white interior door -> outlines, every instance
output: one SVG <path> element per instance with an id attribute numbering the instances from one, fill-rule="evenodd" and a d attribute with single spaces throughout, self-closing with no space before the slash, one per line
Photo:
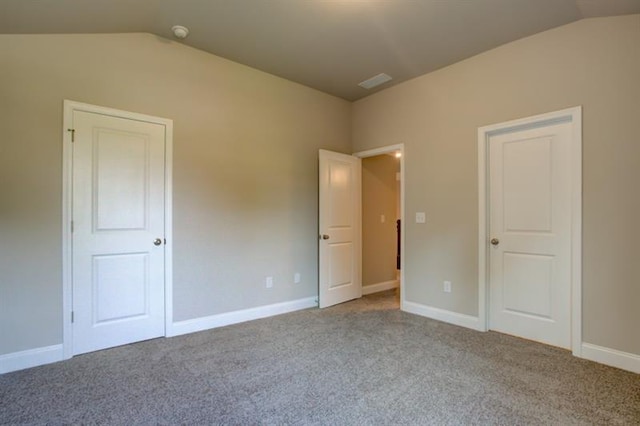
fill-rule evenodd
<path id="1" fill-rule="evenodd" d="M 78 354 L 157 337 L 164 335 L 164 251 L 165 129 L 164 125 L 82 111 L 73 111 L 74 140 L 73 147 L 73 214 L 72 263 L 73 354 Z"/>
<path id="2" fill-rule="evenodd" d="M 571 348 L 571 156 L 571 123 L 567 122 L 490 136 L 489 143 L 489 260 L 490 301 L 489 327 L 494 330 L 565 348 Z"/>
<path id="3" fill-rule="evenodd" d="M 319 155 L 319 308 L 326 307 L 361 297 L 362 292 L 361 279 L 361 160 L 353 156 L 328 151 L 320 150 Z"/>

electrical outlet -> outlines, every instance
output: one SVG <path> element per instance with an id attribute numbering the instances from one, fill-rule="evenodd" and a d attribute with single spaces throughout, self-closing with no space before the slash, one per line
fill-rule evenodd
<path id="1" fill-rule="evenodd" d="M 449 293 L 451 293 L 452 289 L 452 283 L 449 281 L 444 281 L 443 286 L 443 288 L 444 292 Z"/>
<path id="2" fill-rule="evenodd" d="M 295 284 L 299 284 L 301 281 L 301 274 L 297 272 L 294 275 L 294 282 Z"/>
<path id="3" fill-rule="evenodd" d="M 266 288 L 272 288 L 273 286 L 273 277 L 269 276 L 267 278 L 266 276 L 265 282 Z"/>
<path id="4" fill-rule="evenodd" d="M 426 223 L 426 216 L 425 212 L 416 212 L 415 217 L 415 222 L 418 223 Z"/>

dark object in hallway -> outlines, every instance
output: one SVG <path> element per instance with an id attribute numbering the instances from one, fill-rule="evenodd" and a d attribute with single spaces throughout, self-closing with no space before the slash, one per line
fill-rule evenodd
<path id="1" fill-rule="evenodd" d="M 401 220 L 399 219 L 396 221 L 397 225 L 397 256 L 396 269 L 399 270 L 401 269 Z"/>

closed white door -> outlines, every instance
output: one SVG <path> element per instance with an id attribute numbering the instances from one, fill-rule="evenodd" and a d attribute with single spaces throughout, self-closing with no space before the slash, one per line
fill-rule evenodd
<path id="1" fill-rule="evenodd" d="M 361 297 L 362 293 L 361 280 L 361 159 L 352 156 L 328 151 L 320 150 L 319 155 L 319 308 L 326 307 Z"/>
<path id="2" fill-rule="evenodd" d="M 73 147 L 73 232 L 72 245 L 73 353 L 78 354 L 148 339 L 164 335 L 164 247 L 165 125 L 81 111 L 73 111 L 74 140 Z"/>
<path id="3" fill-rule="evenodd" d="M 540 128 L 515 131 L 491 136 L 489 140 L 489 258 L 490 302 L 489 327 L 494 330 L 565 348 L 571 348 L 571 162 L 571 123 L 549 124 Z"/>

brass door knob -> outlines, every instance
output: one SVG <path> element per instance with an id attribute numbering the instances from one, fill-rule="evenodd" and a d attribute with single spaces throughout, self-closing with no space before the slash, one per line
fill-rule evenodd
<path id="1" fill-rule="evenodd" d="M 490 241 L 491 244 L 495 246 L 497 246 L 499 244 L 499 240 L 496 238 L 492 238 Z"/>

